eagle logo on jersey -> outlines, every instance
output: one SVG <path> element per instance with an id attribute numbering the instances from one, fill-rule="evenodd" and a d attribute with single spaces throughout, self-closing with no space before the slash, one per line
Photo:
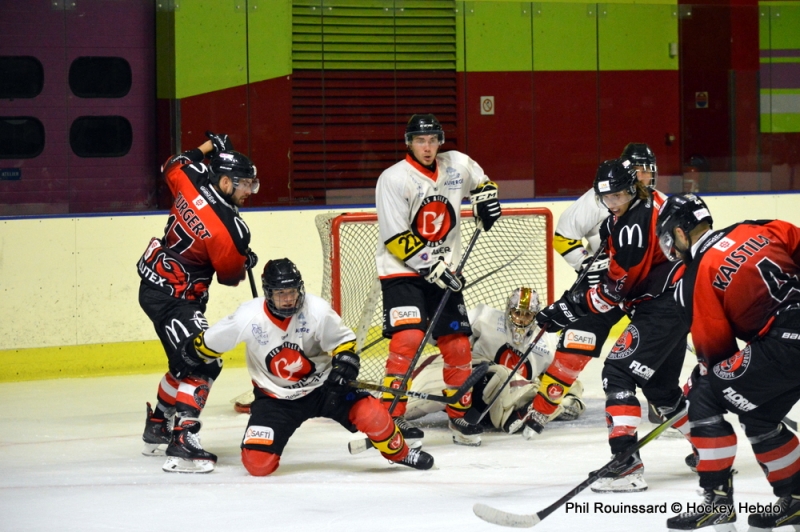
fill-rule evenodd
<path id="1" fill-rule="evenodd" d="M 412 232 L 429 246 L 434 247 L 443 243 L 454 228 L 457 222 L 456 213 L 453 207 L 446 197 L 439 195 L 434 195 L 425 199 L 416 213 L 412 225 Z"/>
<path id="2" fill-rule="evenodd" d="M 612 359 L 620 359 L 625 358 L 634 353 L 638 346 L 640 334 L 637 328 L 630 324 L 623 333 L 617 340 L 607 358 Z"/>
<path id="3" fill-rule="evenodd" d="M 494 358 L 495 363 L 506 367 L 510 369 L 513 369 L 519 361 L 521 357 L 520 353 L 512 348 L 508 344 L 504 344 L 497 352 Z M 527 380 L 530 380 L 532 372 L 531 365 L 528 358 L 519 369 L 518 372 L 520 376 Z"/>
<path id="4" fill-rule="evenodd" d="M 288 342 L 284 342 L 284 344 L 270 351 L 265 358 L 265 362 L 269 372 L 281 379 L 291 382 L 297 382 L 310 374 L 314 371 L 315 366 L 304 354 L 298 345 Z"/>
<path id="5" fill-rule="evenodd" d="M 749 345 L 742 350 L 736 353 L 732 356 L 720 362 L 713 367 L 714 374 L 719 378 L 725 380 L 729 380 L 737 378 L 744 374 L 748 367 L 751 359 L 751 349 Z"/>

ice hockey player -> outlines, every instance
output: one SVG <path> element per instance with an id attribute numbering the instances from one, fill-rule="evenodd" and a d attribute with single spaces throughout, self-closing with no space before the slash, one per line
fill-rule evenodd
<path id="1" fill-rule="evenodd" d="M 160 381 L 155 411 L 148 402 L 144 434 L 144 455 L 163 455 L 165 444 L 167 460 L 163 467 L 166 472 L 207 472 L 213 470 L 217 456 L 202 449 L 198 435 L 201 425 L 199 416 L 204 407 L 210 388 L 222 369 L 222 360 L 205 360 L 186 347 L 187 342 L 208 327 L 205 315 L 208 290 L 215 272 L 221 285 L 235 286 L 245 278 L 246 269 L 256 266 L 257 256 L 249 249 L 250 233 L 238 210 L 260 188 L 255 167 L 248 157 L 234 150 L 228 136 L 207 132 L 208 140 L 198 148 L 171 157 L 163 167 L 163 173 L 174 199 L 163 238 L 153 238 L 137 264 L 140 278 L 139 304 L 152 322 L 167 355 L 169 370 Z"/>
<path id="2" fill-rule="evenodd" d="M 458 151 L 439 152 L 446 136 L 440 123 L 433 114 L 415 114 L 408 121 L 405 133 L 406 157 L 383 172 L 377 181 L 376 204 L 380 239 L 376 253 L 376 263 L 383 296 L 383 336 L 390 339 L 384 386 L 397 388 L 405 376 L 432 317 L 446 290 L 452 291 L 439 320 L 433 325 L 432 338 L 436 340 L 444 361 L 443 378 L 446 385 L 445 394 L 452 395 L 471 373 L 471 357 L 469 339 L 471 331 L 461 289 L 465 281 L 453 272 L 461 257 L 460 208 L 462 199 L 470 197 L 476 222 L 487 232 L 501 215 L 496 184 L 488 179 L 477 162 Z M 467 393 L 458 403 L 446 407 L 454 443 L 475 446 L 480 445 L 482 428 L 465 423 L 463 416 L 471 404 L 471 393 Z M 408 424 L 404 417 L 408 398 L 402 397 L 391 413 L 408 440 L 420 440 L 424 435 L 421 430 Z M 394 398 L 387 393 L 382 399 L 388 409 Z"/>
<path id="3" fill-rule="evenodd" d="M 495 309 L 485 304 L 480 304 L 468 312 L 473 333 L 469 340 L 472 346 L 473 366 L 485 361 L 491 364 L 488 372 L 473 390 L 473 407 L 484 410 L 508 378 L 510 373 L 530 346 L 539 331 L 533 318 L 540 309 L 537 291 L 527 287 L 521 287 L 513 290 L 509 296 L 505 311 Z M 514 433 L 524 426 L 522 420 L 538 388 L 538 376 L 552 361 L 556 339 L 554 334 L 545 333 L 532 349 L 526 361 L 521 365 L 516 377 L 509 382 L 482 421 L 483 426 Z M 434 354 L 422 361 L 415 376 L 415 389 L 428 393 L 440 393 L 444 385 L 441 375 L 442 362 L 440 354 Z M 582 384 L 577 380 L 553 416 L 562 420 L 574 420 L 586 410 L 582 398 Z M 408 419 L 413 420 L 430 413 L 442 410 L 442 403 L 411 398 L 408 403 L 406 415 Z M 523 435 L 530 431 L 529 427 L 524 427 Z"/>
<path id="4" fill-rule="evenodd" d="M 568 323 L 562 331 L 553 361 L 543 375 L 530 412 L 525 417 L 526 433 L 530 438 L 542 432 L 547 422 L 551 420 L 562 399 L 568 397 L 573 383 L 587 363 L 592 359 L 600 356 L 604 344 L 613 326 L 626 315 L 620 307 L 614 307 L 603 313 L 588 313 L 574 323 Z M 592 257 L 601 245 L 600 228 L 609 215 L 609 209 L 599 201 L 594 188 L 590 189 L 568 207 L 559 218 L 553 240 L 553 247 L 579 275 L 588 265 L 589 269 L 580 285 L 575 289 L 586 291 L 604 278 L 608 270 L 609 260 L 607 252 L 601 252 L 592 263 Z M 638 178 L 657 198 L 666 199 L 661 193 L 655 190 L 657 175 L 656 156 L 645 143 L 629 143 L 623 150 L 621 158 L 630 160 Z"/>
<path id="5" fill-rule="evenodd" d="M 330 418 L 351 432 L 363 431 L 384 457 L 392 462 L 422 470 L 433 468 L 434 458 L 423 450 L 409 449 L 402 434 L 378 399 L 349 385 L 359 375 L 360 361 L 354 350 L 356 337 L 324 299 L 305 293 L 302 275 L 291 260 L 285 258 L 267 261 L 262 275 L 263 296 L 244 303 L 231 315 L 216 323 L 195 338 L 193 345 L 200 356 L 215 359 L 241 342 L 245 342 L 247 367 L 254 385 L 255 398 L 241 446 L 241 460 L 246 470 L 253 476 L 267 476 L 278 468 L 281 455 L 291 436 L 304 421 L 316 417 Z"/>
<path id="6" fill-rule="evenodd" d="M 716 231 L 712 230 L 712 215 L 704 201 L 696 194 L 679 194 L 669 198 L 659 213 L 657 231 L 663 252 L 672 260 L 682 260 L 686 269 L 675 296 L 685 320 L 689 323 L 698 361 L 690 379 L 691 385 L 688 395 L 692 442 L 699 451 L 698 473 L 705 498 L 700 511 L 679 514 L 667 520 L 669 530 L 693 530 L 707 527 L 719 532 L 734 531 L 736 518 L 733 495 L 732 467 L 737 449 L 737 437 L 731 425 L 723 417 L 726 411 L 736 415 L 759 464 L 778 499 L 766 512 L 751 513 L 748 518 L 749 532 L 763 532 L 790 525 L 800 528 L 800 442 L 782 421 L 800 397 L 800 232 L 800 228 L 780 220 L 745 221 Z"/>
<path id="7" fill-rule="evenodd" d="M 616 454 L 636 442 L 641 409 L 635 388 L 640 387 L 646 397 L 667 418 L 684 411 L 683 417 L 674 425 L 684 434 L 688 433 L 685 413 L 685 398 L 678 384 L 686 349 L 687 324 L 682 321 L 672 294 L 680 268 L 669 262 L 660 250 L 655 233 L 656 216 L 663 200 L 638 179 L 636 171 L 627 158 L 604 161 L 598 168 L 594 185 L 596 195 L 611 213 L 601 229 L 610 260 L 608 272 L 601 281 L 587 290 L 581 287 L 565 293 L 560 300 L 539 312 L 536 319 L 540 326 L 548 325 L 551 331 L 577 324 L 582 317 L 590 313 L 601 314 L 621 308 L 627 313 L 631 321 L 606 357 L 602 373 L 603 387 L 606 394 L 606 418 L 609 425 L 609 442 L 612 454 Z M 642 491 L 646 489 L 641 458 L 637 452 L 621 467 L 609 472 L 591 486 L 592 490 L 601 492 Z M 556 380 L 548 381 L 547 372 L 541 384 L 561 384 Z M 571 367 L 573 373 L 583 367 L 579 363 Z M 559 359 L 557 353 L 554 366 Z"/>

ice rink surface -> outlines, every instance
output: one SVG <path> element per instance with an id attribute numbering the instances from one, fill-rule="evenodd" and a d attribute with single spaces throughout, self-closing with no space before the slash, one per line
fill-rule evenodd
<path id="1" fill-rule="evenodd" d="M 209 474 L 162 473 L 163 458 L 140 455 L 146 401 L 153 401 L 160 374 L 0 384 L 0 531 L 69 531 L 168 530 L 202 532 L 293 531 L 499 531 L 504 529 L 481 521 L 472 512 L 473 503 L 480 502 L 514 513 L 533 513 L 550 505 L 610 458 L 601 395 L 588 393 L 588 410 L 577 422 L 552 422 L 539 441 L 524 441 L 520 435 L 485 433 L 481 448 L 454 446 L 443 413 L 429 415 L 419 423 L 426 431 L 424 448 L 435 457 L 436 469 L 423 472 L 388 463 L 374 449 L 352 457 L 347 450 L 347 442 L 356 437 L 329 420 L 313 419 L 301 427 L 288 444 L 277 473 L 260 479 L 248 475 L 239 461 L 239 445 L 248 417 L 233 410 L 230 400 L 249 388 L 246 369 L 225 369 L 213 387 L 203 417 L 202 441 L 205 448 L 220 455 L 216 470 Z M 649 489 L 644 493 L 599 495 L 587 489 L 572 500 L 590 505 L 587 513 L 559 509 L 534 528 L 543 531 L 586 530 L 601 532 L 665 530 L 665 519 L 673 515 L 672 507 L 701 502 L 695 475 L 683 464 L 691 446 L 683 439 L 665 436 L 642 449 Z M 767 504 L 775 499 L 738 425 L 739 447 L 734 484 L 736 503 Z M 666 513 L 622 514 L 614 507 L 624 504 L 666 505 Z M 747 531 L 746 515 L 739 513 L 738 530 Z M 639 429 L 642 436 L 654 426 L 645 421 Z"/>

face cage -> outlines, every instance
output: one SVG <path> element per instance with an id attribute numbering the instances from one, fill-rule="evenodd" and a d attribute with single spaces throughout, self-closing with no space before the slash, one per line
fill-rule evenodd
<path id="1" fill-rule="evenodd" d="M 656 190 L 657 174 L 657 165 L 653 163 L 654 164 L 641 164 L 635 163 L 633 167 L 642 167 L 643 170 L 651 173 L 650 182 L 645 186 L 652 191 Z"/>
<path id="2" fill-rule="evenodd" d="M 289 318 L 297 313 L 303 305 L 305 296 L 304 283 L 301 281 L 300 285 L 293 287 L 271 288 L 265 288 L 267 305 L 271 313 L 276 316 L 282 318 Z M 294 306 L 289 308 L 279 309 L 274 302 L 273 291 L 281 289 L 288 289 L 290 288 L 294 288 L 298 290 L 298 296 Z"/>
<path id="3" fill-rule="evenodd" d="M 506 320 L 507 328 L 512 332 L 512 336 L 515 342 L 521 343 L 523 339 L 529 335 L 533 327 L 535 314 L 538 310 L 532 307 L 538 307 L 538 297 L 535 291 L 527 288 L 521 290 L 528 290 L 529 305 L 525 309 L 520 300 L 522 295 L 518 288 L 509 299 L 506 310 Z M 517 320 L 522 316 L 529 317 L 528 323 L 525 324 Z"/>

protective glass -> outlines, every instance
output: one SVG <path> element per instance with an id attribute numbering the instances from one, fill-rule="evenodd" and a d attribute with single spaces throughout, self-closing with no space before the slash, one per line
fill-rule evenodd
<path id="1" fill-rule="evenodd" d="M 663 253 L 671 262 L 675 262 L 680 260 L 680 255 L 675 247 L 675 240 L 673 235 L 669 232 L 665 232 L 659 236 L 659 246 Z"/>
<path id="2" fill-rule="evenodd" d="M 260 182 L 257 178 L 253 179 L 245 178 L 240 178 L 235 180 L 234 187 L 235 188 L 247 191 L 252 194 L 256 194 L 260 188 Z"/>
<path id="3" fill-rule="evenodd" d="M 414 137 L 412 141 L 413 145 L 421 147 L 428 145 L 435 147 L 439 146 L 440 142 L 437 136 L 432 136 L 428 137 L 428 138 L 421 136 Z"/>

